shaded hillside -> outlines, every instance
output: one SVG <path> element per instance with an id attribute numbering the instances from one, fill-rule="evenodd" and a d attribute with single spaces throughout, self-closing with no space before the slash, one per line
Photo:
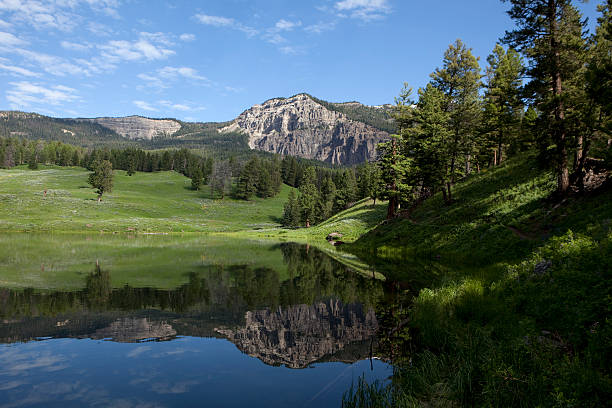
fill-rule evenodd
<path id="1" fill-rule="evenodd" d="M 455 192 L 456 201 L 450 205 L 445 205 L 440 194 L 427 200 L 409 215 L 405 213 L 397 219 L 383 223 L 360 238 L 355 244 L 354 250 L 372 252 L 384 257 L 402 257 L 413 253 L 459 262 L 487 265 L 493 262 L 511 262 L 519 260 L 532 249 L 543 244 L 549 237 L 563 234 L 569 229 L 575 232 L 586 232 L 596 225 L 608 225 L 612 216 L 612 191 L 608 189 L 589 196 L 568 199 L 560 203 L 547 200 L 555 188 L 554 180 L 549 171 L 539 170 L 533 158 L 524 156 L 512 159 L 493 169 L 481 172 L 456 185 Z"/>
<path id="2" fill-rule="evenodd" d="M 352 102 L 336 103 L 328 102 L 311 96 L 313 100 L 330 110 L 342 113 L 352 120 L 362 122 L 391 134 L 397 132 L 397 127 L 394 120 L 391 116 L 393 105 L 370 106 L 364 105 L 356 101 Z"/>
<path id="3" fill-rule="evenodd" d="M 132 143 L 112 130 L 99 124 L 91 122 L 85 122 L 73 119 L 62 119 L 49 117 L 33 113 L 29 113 L 14 111 L 2 111 L 0 114 L 0 136 L 7 137 L 18 137 L 30 139 L 55 140 L 70 144 L 88 147 L 104 145 L 126 145 Z"/>

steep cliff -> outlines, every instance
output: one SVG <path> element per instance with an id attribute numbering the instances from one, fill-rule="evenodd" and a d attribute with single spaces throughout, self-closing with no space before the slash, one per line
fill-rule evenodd
<path id="1" fill-rule="evenodd" d="M 246 313 L 244 327 L 233 329 L 215 329 L 230 340 L 243 352 L 271 365 L 284 365 L 290 368 L 304 368 L 325 356 L 331 355 L 343 349 L 349 344 L 371 339 L 379 326 L 373 309 L 365 310 L 361 304 L 345 305 L 337 299 L 311 305 L 299 305 L 273 310 L 260 310 Z"/>
<path id="2" fill-rule="evenodd" d="M 169 137 L 181 129 L 181 125 L 178 121 L 167 119 L 151 119 L 138 116 L 130 116 L 126 117 L 106 117 L 90 119 L 82 119 L 85 121 L 90 121 L 101 125 L 112 130 L 123 137 L 130 139 L 143 139 L 150 140 L 158 136 Z"/>
<path id="3" fill-rule="evenodd" d="M 324 161 L 333 164 L 353 164 L 360 163 L 376 157 L 376 144 L 388 137 L 388 133 L 363 122 L 352 120 L 344 113 L 329 109 L 305 93 L 286 99 L 279 98 L 269 100 L 260 105 L 256 105 L 244 112 L 229 125 L 221 129 L 220 132 L 230 132 L 241 131 L 247 134 L 249 147 L 254 149 Z"/>

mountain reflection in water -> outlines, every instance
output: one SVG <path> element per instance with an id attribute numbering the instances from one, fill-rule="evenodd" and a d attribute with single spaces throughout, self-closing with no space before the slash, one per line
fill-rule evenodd
<path id="1" fill-rule="evenodd" d="M 172 340 L 183 336 L 227 339 L 236 345 L 239 350 L 272 366 L 283 365 L 290 368 L 305 368 L 318 361 L 354 362 L 370 357 L 378 324 L 373 308 L 384 292 L 380 282 L 353 272 L 347 267 L 318 250 L 295 244 L 281 244 L 278 248 L 282 253 L 288 276 L 283 279 L 277 269 L 244 265 L 211 265 L 197 272 L 189 272 L 189 282 L 173 290 L 129 287 L 112 288 L 110 271 L 102 265 L 96 265 L 86 278 L 84 289 L 76 291 L 48 291 L 0 289 L 0 343 L 13 343 L 52 338 L 67 338 L 103 340 L 125 343 Z"/>

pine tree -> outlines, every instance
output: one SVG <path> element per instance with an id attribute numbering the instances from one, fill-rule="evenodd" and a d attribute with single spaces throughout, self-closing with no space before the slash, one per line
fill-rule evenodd
<path id="1" fill-rule="evenodd" d="M 450 168 L 452 161 L 452 147 L 449 141 L 453 138 L 454 134 L 449 125 L 450 115 L 445 109 L 446 99 L 443 92 L 429 83 L 425 88 L 419 89 L 419 102 L 402 116 L 399 125 L 405 151 L 412 157 L 411 165 L 406 176 L 408 185 L 421 189 L 417 194 L 418 198 L 425 197 L 430 193 L 442 189 L 445 203 L 450 204 L 451 195 L 449 186 L 452 182 Z"/>
<path id="2" fill-rule="evenodd" d="M 327 219 L 333 215 L 334 209 L 334 202 L 336 197 L 337 191 L 335 184 L 331 176 L 328 173 L 323 179 L 321 183 L 320 200 L 318 206 L 318 212 L 320 216 L 321 220 Z"/>
<path id="3" fill-rule="evenodd" d="M 491 140 L 494 154 L 493 164 L 498 165 L 504 160 L 504 146 L 514 143 L 520 125 L 523 109 L 520 93 L 523 70 L 522 58 L 512 47 L 506 51 L 501 45 L 497 44 L 492 53 L 487 59 L 489 65 L 486 72 L 484 123 L 484 127 Z"/>
<path id="4" fill-rule="evenodd" d="M 38 163 L 38 158 L 36 153 L 35 148 L 31 148 L 28 154 L 28 168 L 32 170 L 37 170 L 39 166 Z"/>
<path id="5" fill-rule="evenodd" d="M 113 174 L 112 165 L 110 161 L 106 160 L 102 160 L 95 163 L 93 167 L 93 172 L 89 175 L 88 182 L 93 187 L 97 189 L 96 193 L 98 194 L 98 202 L 100 202 L 103 194 L 106 192 L 111 192 L 113 185 Z"/>
<path id="6" fill-rule="evenodd" d="M 449 128 L 453 132 L 447 143 L 450 160 L 447 170 L 446 197 L 447 202 L 452 202 L 451 187 L 462 174 L 459 161 L 465 157 L 465 174 L 469 174 L 471 170 L 471 156 L 477 148 L 476 143 L 476 130 L 481 110 L 479 95 L 481 73 L 478 60 L 460 39 L 450 45 L 444 55 L 443 66 L 437 69 L 431 75 L 433 86 L 439 89 L 445 96 L 444 109 L 449 115 Z"/>
<path id="7" fill-rule="evenodd" d="M 254 157 L 248 161 L 240 172 L 239 175 L 236 188 L 236 196 L 241 199 L 248 200 L 257 193 L 257 183 L 259 176 L 259 174 L 262 170 L 258 158 Z"/>
<path id="8" fill-rule="evenodd" d="M 199 190 L 202 184 L 203 175 L 202 172 L 201 167 L 198 165 L 194 165 L 194 166 L 191 172 L 191 185 L 193 190 Z"/>
<path id="9" fill-rule="evenodd" d="M 289 195 L 288 200 L 284 205 L 284 209 L 282 221 L 282 225 L 288 227 L 296 227 L 300 225 L 300 210 L 296 196 L 294 191 L 292 190 Z"/>
<path id="10" fill-rule="evenodd" d="M 318 221 L 317 204 L 319 201 L 319 193 L 315 184 L 316 180 L 316 174 L 313 167 L 306 167 L 300 181 L 300 185 L 299 189 L 300 193 L 298 200 L 298 205 L 300 212 L 300 220 L 307 228 Z"/>
<path id="11" fill-rule="evenodd" d="M 506 33 L 503 41 L 525 54 L 529 63 L 527 74 L 531 77 L 531 81 L 526 87 L 530 97 L 536 100 L 538 110 L 543 114 L 539 116 L 544 122 L 544 130 L 550 139 L 540 138 L 540 150 L 545 153 L 553 146 L 555 150 L 552 158 L 557 178 L 557 194 L 567 195 L 570 185 L 568 158 L 568 146 L 572 145 L 568 132 L 567 107 L 570 93 L 567 86 L 583 64 L 584 46 L 583 31 L 584 25 L 577 10 L 572 6 L 570 0 L 502 0 L 510 3 L 511 7 L 508 13 L 518 26 L 515 30 Z"/>

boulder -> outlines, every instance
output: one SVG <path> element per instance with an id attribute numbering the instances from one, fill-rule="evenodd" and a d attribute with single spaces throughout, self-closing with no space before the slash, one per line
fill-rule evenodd
<path id="1" fill-rule="evenodd" d="M 338 232 L 333 232 L 329 234 L 328 234 L 326 238 L 327 241 L 333 241 L 341 239 L 343 236 L 344 235 Z"/>

